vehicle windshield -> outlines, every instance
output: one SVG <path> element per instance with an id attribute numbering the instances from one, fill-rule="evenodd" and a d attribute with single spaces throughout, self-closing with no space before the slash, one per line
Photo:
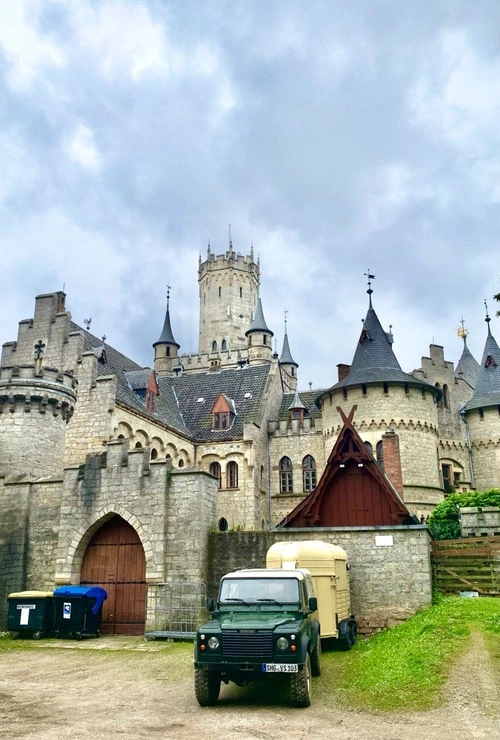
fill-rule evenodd
<path id="1" fill-rule="evenodd" d="M 222 580 L 220 595 L 220 602 L 248 605 L 249 603 L 276 604 L 280 605 L 300 602 L 299 581 L 295 578 L 236 578 Z"/>

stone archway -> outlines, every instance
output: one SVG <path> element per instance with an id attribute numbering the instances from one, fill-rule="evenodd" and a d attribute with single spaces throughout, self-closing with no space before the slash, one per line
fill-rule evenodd
<path id="1" fill-rule="evenodd" d="M 144 634 L 146 609 L 146 567 L 144 550 L 139 536 L 133 527 L 120 516 L 116 515 L 104 523 L 94 534 L 88 544 L 82 561 L 80 581 L 81 585 L 99 585 L 107 591 L 108 598 L 104 603 L 101 633 L 106 634 L 126 634 L 135 635 Z"/>

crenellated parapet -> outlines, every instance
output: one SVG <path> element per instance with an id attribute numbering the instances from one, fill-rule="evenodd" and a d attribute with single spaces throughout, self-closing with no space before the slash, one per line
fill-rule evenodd
<path id="1" fill-rule="evenodd" d="M 0 413 L 22 411 L 26 412 L 37 411 L 42 414 L 49 412 L 56 416 L 60 415 L 65 421 L 69 421 L 73 413 L 76 400 L 76 393 L 77 381 L 73 376 L 73 372 L 61 372 L 54 368 L 43 368 L 39 369 L 34 365 L 25 365 L 0 368 Z"/>
<path id="2" fill-rule="evenodd" d="M 56 369 L 35 364 L 5 367 L 0 370 L 0 472 L 5 475 L 23 475 L 33 478 L 62 475 L 66 427 L 75 410 L 77 381 L 70 372 L 62 372 Z"/>

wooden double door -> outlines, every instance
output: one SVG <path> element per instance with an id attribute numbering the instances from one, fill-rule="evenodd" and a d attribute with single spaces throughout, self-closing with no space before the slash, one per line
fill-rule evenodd
<path id="1" fill-rule="evenodd" d="M 115 516 L 103 525 L 94 535 L 88 545 L 83 559 L 80 581 L 82 585 L 99 585 L 107 591 L 108 597 L 103 606 L 103 616 L 101 628 L 101 634 L 144 635 L 146 604 L 145 557 L 142 544 L 135 530 L 120 516 Z"/>

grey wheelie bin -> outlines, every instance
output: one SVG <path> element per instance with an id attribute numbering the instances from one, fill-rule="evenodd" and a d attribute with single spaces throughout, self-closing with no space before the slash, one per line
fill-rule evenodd
<path id="1" fill-rule="evenodd" d="M 107 597 L 107 592 L 99 586 L 93 586 L 68 585 L 57 588 L 54 592 L 54 630 L 57 635 L 70 636 L 80 640 L 82 636 L 99 636 L 102 617 L 102 606 Z"/>
<path id="2" fill-rule="evenodd" d="M 7 629 L 17 636 L 25 636 L 37 639 L 53 631 L 53 592 L 35 591 L 25 591 L 8 594 L 8 608 Z"/>

